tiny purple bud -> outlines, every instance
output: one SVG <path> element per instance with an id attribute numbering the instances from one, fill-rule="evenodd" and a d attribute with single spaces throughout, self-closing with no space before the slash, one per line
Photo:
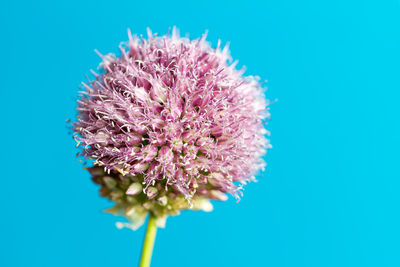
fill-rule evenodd
<path id="1" fill-rule="evenodd" d="M 157 146 L 151 144 L 146 146 L 145 146 L 142 151 L 143 155 L 143 161 L 145 162 L 149 162 L 153 160 L 157 154 L 158 150 Z"/>
<path id="2" fill-rule="evenodd" d="M 228 198 L 228 196 L 222 192 L 217 190 L 211 190 L 210 193 L 209 197 L 212 199 L 214 199 L 222 201 L 226 201 Z"/>
<path id="3" fill-rule="evenodd" d="M 168 200 L 166 196 L 163 196 L 159 198 L 158 197 L 157 201 L 161 206 L 165 206 L 167 204 Z"/>
<path id="4" fill-rule="evenodd" d="M 136 173 L 142 173 L 148 169 L 150 165 L 149 163 L 143 162 L 139 162 L 133 167 L 132 171 Z"/>
<path id="5" fill-rule="evenodd" d="M 107 143 L 107 141 L 109 137 L 110 136 L 103 132 L 98 132 L 95 136 L 95 141 L 99 143 Z"/>
<path id="6" fill-rule="evenodd" d="M 142 185 L 139 183 L 134 183 L 130 185 L 126 192 L 127 195 L 136 195 L 142 191 Z"/>
<path id="7" fill-rule="evenodd" d="M 152 99 L 153 100 L 162 103 L 166 101 L 167 100 L 166 95 L 162 86 L 158 84 L 154 84 L 150 90 L 150 95 Z"/>
<path id="8" fill-rule="evenodd" d="M 147 194 L 148 199 L 152 199 L 153 198 L 158 194 L 158 190 L 154 187 L 148 187 L 146 191 L 146 196 Z"/>

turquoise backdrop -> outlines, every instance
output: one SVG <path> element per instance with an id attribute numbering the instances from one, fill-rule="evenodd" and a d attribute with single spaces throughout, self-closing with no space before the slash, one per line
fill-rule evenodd
<path id="1" fill-rule="evenodd" d="M 400 266 L 400 193 L 400 121 L 400 4 L 399 0 L 321 1 L 314 0 L 237 1 L 1 1 L 0 6 L 0 78 L 1 119 L 0 238 L 0 267 L 52 266 L 137 266 L 144 231 L 118 230 L 114 225 L 120 218 L 100 212 L 111 204 L 99 196 L 98 190 L 75 157 L 75 142 L 68 133 L 66 119 L 74 117 L 78 86 L 92 67 L 96 68 L 100 60 L 94 49 L 103 53 L 118 52 L 118 42 L 127 40 L 127 27 L 138 33 L 146 33 L 146 26 L 163 35 L 173 24 L 196 39 L 208 28 L 210 40 L 215 47 L 219 37 L 223 43 L 231 42 L 231 55 L 247 68 L 246 74 L 257 75 L 268 81 L 267 98 L 279 101 L 271 106 L 272 119 L 269 125 L 273 147 L 266 157 L 268 168 L 258 178 L 259 182 L 247 185 L 242 201 L 238 204 L 232 199 L 224 203 L 215 203 L 214 213 L 183 212 L 181 216 L 169 218 L 166 228 L 158 231 L 152 266 L 200 266 L 337 267 Z"/>

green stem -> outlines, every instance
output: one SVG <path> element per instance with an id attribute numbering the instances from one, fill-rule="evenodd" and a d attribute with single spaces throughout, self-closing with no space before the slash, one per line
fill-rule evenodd
<path id="1" fill-rule="evenodd" d="M 156 235 L 157 228 L 156 223 L 156 218 L 151 214 L 150 214 L 147 227 L 146 233 L 142 250 L 142 253 L 140 262 L 139 267 L 149 267 L 150 265 L 153 248 Z"/>

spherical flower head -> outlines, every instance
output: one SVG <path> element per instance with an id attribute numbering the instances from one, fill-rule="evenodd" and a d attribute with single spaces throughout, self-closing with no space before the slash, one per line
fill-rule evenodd
<path id="1" fill-rule="evenodd" d="M 242 186 L 247 182 L 254 179 L 254 174 L 265 165 L 262 157 L 270 145 L 265 136 L 267 132 L 264 128 L 265 120 L 269 115 L 263 90 L 257 77 L 243 76 L 243 70 L 235 70 L 236 62 L 231 64 L 228 47 L 221 49 L 220 44 L 214 49 L 205 40 L 206 34 L 197 40 L 181 38 L 174 27 L 171 35 L 159 37 L 148 30 L 148 39 L 129 35 L 129 41 L 120 45 L 121 55 L 101 55 L 100 74 L 96 74 L 96 79 L 83 84 L 85 88 L 78 102 L 78 119 L 73 125 L 76 139 L 84 157 L 94 160 L 90 172 L 94 181 L 101 186 L 100 193 L 116 203 L 111 212 L 122 214 L 133 222 L 132 227 L 140 226 L 148 212 L 161 219 L 185 209 L 195 209 L 212 210 L 209 199 L 226 200 L 228 193 L 239 199 Z"/>

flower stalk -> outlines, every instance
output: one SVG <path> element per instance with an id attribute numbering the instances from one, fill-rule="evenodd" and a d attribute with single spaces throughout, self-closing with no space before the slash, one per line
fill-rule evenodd
<path id="1" fill-rule="evenodd" d="M 149 267 L 150 265 L 155 239 L 157 230 L 156 219 L 154 215 L 150 214 L 148 222 L 147 228 L 143 245 L 141 258 L 140 262 L 139 267 Z"/>

